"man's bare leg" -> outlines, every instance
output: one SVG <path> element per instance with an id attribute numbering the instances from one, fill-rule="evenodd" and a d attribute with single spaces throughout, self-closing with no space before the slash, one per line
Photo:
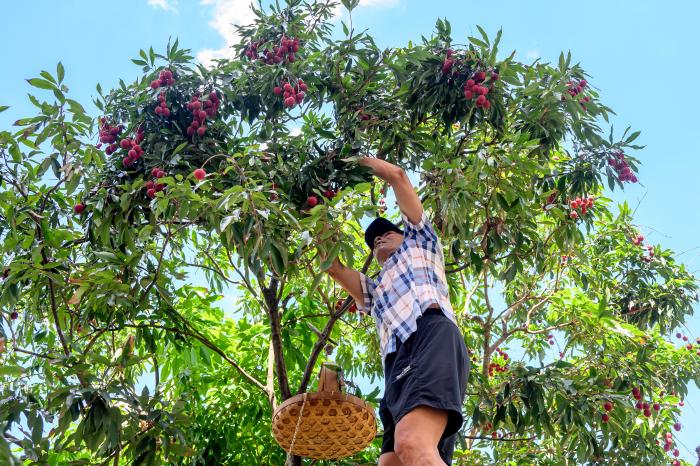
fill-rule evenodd
<path id="1" fill-rule="evenodd" d="M 437 446 L 446 427 L 448 419 L 447 411 L 425 406 L 418 406 L 403 417 L 396 426 L 394 441 L 394 448 L 403 466 L 443 466 L 446 464 L 439 455 Z"/>
<path id="2" fill-rule="evenodd" d="M 380 456 L 379 461 L 379 466 L 403 466 L 403 465 L 398 456 L 393 452 L 388 452 L 390 453 L 385 453 Z"/>

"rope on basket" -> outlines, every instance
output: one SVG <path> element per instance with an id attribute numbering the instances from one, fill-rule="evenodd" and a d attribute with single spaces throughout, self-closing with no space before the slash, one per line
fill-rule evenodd
<path id="1" fill-rule="evenodd" d="M 305 406 L 307 399 L 307 393 L 305 392 L 303 397 L 303 401 L 301 409 L 298 418 L 293 436 L 290 446 L 289 451 L 289 453 L 293 455 L 293 450 L 295 443 L 296 438 L 299 427 L 303 414 L 303 410 Z"/>

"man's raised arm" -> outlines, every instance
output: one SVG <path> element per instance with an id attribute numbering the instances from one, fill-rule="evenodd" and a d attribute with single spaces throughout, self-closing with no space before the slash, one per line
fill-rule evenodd
<path id="1" fill-rule="evenodd" d="M 418 224 L 421 220 L 423 213 L 423 206 L 408 176 L 402 168 L 380 159 L 369 157 L 364 157 L 358 160 L 359 164 L 370 167 L 375 175 L 381 178 L 389 183 L 394 191 L 399 208 L 413 224 Z"/>

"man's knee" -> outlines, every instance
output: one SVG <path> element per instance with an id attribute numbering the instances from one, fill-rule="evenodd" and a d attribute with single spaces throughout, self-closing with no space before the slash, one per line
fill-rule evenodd
<path id="1" fill-rule="evenodd" d="M 381 455 L 379 459 L 379 466 L 403 466 L 399 458 L 395 452 L 389 452 Z"/>
<path id="2" fill-rule="evenodd" d="M 405 464 L 432 464 L 432 461 L 437 451 L 436 445 L 431 445 L 418 431 L 409 431 L 397 432 L 394 441 L 394 451 L 401 461 Z"/>

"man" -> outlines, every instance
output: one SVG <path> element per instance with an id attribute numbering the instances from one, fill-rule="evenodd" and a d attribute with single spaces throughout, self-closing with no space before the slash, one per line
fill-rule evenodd
<path id="1" fill-rule="evenodd" d="M 451 464 L 456 435 L 463 422 L 461 411 L 470 365 L 464 340 L 456 324 L 449 298 L 444 269 L 442 246 L 407 175 L 401 168 L 380 159 L 365 157 L 358 162 L 371 168 L 374 174 L 389 183 L 394 191 L 403 221 L 404 231 L 385 218 L 377 218 L 365 231 L 365 241 L 382 268 L 376 280 L 343 265 L 336 259 L 327 272 L 354 298 L 360 312 L 370 313 L 375 319 L 380 340 L 385 376 L 385 391 L 380 407 L 380 415 L 384 428 L 384 433 L 379 466 L 434 466 Z"/>

